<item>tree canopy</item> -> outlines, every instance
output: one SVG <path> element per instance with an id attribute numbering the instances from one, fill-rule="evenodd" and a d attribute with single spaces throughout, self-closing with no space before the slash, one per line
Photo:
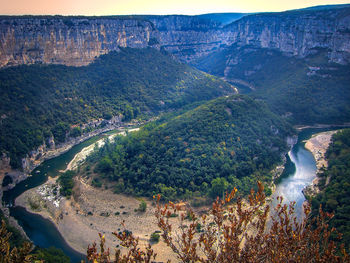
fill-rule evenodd
<path id="1" fill-rule="evenodd" d="M 90 157 L 89 166 L 94 166 L 95 178 L 101 178 L 107 180 L 106 184 L 114 185 L 115 191 L 130 194 L 151 196 L 160 192 L 165 199 L 186 198 L 207 195 L 215 197 L 234 185 L 240 189 L 242 194 L 248 194 L 251 187 L 257 179 L 270 183 L 272 178 L 271 171 L 277 163 L 281 162 L 281 155 L 287 151 L 286 137 L 293 134 L 292 127 L 281 118 L 271 113 L 263 103 L 256 101 L 245 96 L 238 95 L 216 99 L 178 115 L 174 114 L 147 125 L 139 131 L 131 133 L 124 137 L 118 137 L 113 144 L 107 144 L 96 153 Z M 88 175 L 90 171 L 85 172 L 83 168 L 80 173 Z"/>
<path id="2" fill-rule="evenodd" d="M 334 213 L 334 217 L 330 221 L 330 227 L 335 227 L 339 232 L 343 234 L 343 241 L 346 245 L 346 249 L 350 252 L 350 202 L 349 198 L 350 192 L 350 129 L 346 129 L 333 135 L 331 143 L 327 151 L 326 156 L 328 163 L 328 169 L 318 175 L 321 178 L 319 186 L 323 191 L 311 200 L 314 215 L 317 215 L 320 204 L 326 212 Z M 328 184 L 325 182 L 329 180 Z"/>
<path id="3" fill-rule="evenodd" d="M 26 65 L 2 69 L 0 71 L 0 152 L 6 152 L 10 157 L 12 167 L 21 167 L 20 159 L 43 143 L 52 135 L 57 143 L 63 142 L 68 136 L 75 137 L 88 130 L 80 129 L 79 125 L 98 118 L 109 119 L 113 116 L 122 114 L 126 122 L 141 115 L 154 115 L 162 111 L 179 108 L 189 103 L 206 100 L 234 92 L 231 86 L 218 78 L 205 74 L 186 65 L 176 62 L 169 56 L 153 49 L 141 49 L 121 48 L 121 52 L 112 52 L 97 59 L 90 65 L 83 67 L 71 67 L 59 65 Z"/>

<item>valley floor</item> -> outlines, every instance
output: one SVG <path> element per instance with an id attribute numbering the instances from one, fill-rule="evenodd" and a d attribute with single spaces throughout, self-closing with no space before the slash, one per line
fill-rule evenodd
<path id="1" fill-rule="evenodd" d="M 140 238 L 141 247 L 148 245 L 151 233 L 158 230 L 156 219 L 154 215 L 155 209 L 151 201 L 147 201 L 147 211 L 143 213 L 134 210 L 139 207 L 140 201 L 135 198 L 122 195 L 118 195 L 109 190 L 94 188 L 81 179 L 77 179 L 73 197 L 69 200 L 62 198 L 58 208 L 54 205 L 53 200 L 49 201 L 44 201 L 43 195 L 38 187 L 28 190 L 16 199 L 16 205 L 24 207 L 31 212 L 37 213 L 54 222 L 57 228 L 70 246 L 81 253 L 86 254 L 87 247 L 95 241 L 98 243 L 98 233 L 105 235 L 106 240 L 106 244 L 111 250 L 112 256 L 114 253 L 114 249 L 118 243 L 112 233 L 124 230 L 121 222 L 125 221 L 125 228 L 131 231 L 136 236 Z M 168 258 L 173 262 L 178 262 L 171 250 L 161 241 L 151 246 L 157 254 L 156 260 L 166 262 Z M 50 178 L 45 185 L 49 187 L 55 184 L 56 179 Z"/>
<path id="2" fill-rule="evenodd" d="M 51 194 L 43 191 L 44 187 L 49 188 L 55 186 L 57 178 L 50 178 L 44 185 L 28 190 L 16 199 L 16 205 L 24 207 L 29 211 L 40 214 L 54 222 L 57 228 L 70 246 L 80 252 L 85 254 L 87 247 L 95 241 L 98 242 L 98 233 L 105 235 L 107 247 L 111 249 L 112 255 L 114 249 L 118 243 L 112 232 L 118 232 L 126 229 L 131 231 L 136 236 L 140 238 L 141 247 L 148 245 L 151 233 L 158 230 L 155 215 L 154 217 L 155 208 L 150 200 L 146 200 L 147 204 L 147 210 L 143 213 L 136 211 L 140 205 L 140 200 L 136 198 L 123 195 L 114 194 L 110 189 L 93 188 L 88 182 L 77 176 L 73 195 L 70 200 L 63 198 L 59 199 L 51 198 L 46 198 Z M 305 146 L 314 156 L 317 163 L 318 172 L 321 167 L 328 165 L 325 159 L 325 153 L 329 145 L 332 136 L 336 131 L 319 133 L 315 135 L 307 141 Z M 177 262 L 176 257 L 167 245 L 161 241 L 151 246 L 157 254 L 156 260 L 165 262 L 168 258 L 173 262 Z M 125 228 L 121 224 L 125 220 Z M 172 219 L 174 224 L 177 219 Z M 317 181 L 312 184 L 316 185 Z"/>

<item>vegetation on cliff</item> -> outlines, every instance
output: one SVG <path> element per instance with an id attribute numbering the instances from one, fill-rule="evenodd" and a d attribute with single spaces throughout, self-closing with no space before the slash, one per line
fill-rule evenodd
<path id="1" fill-rule="evenodd" d="M 11 159 L 11 165 L 16 168 L 21 166 L 20 159 L 40 145 L 53 135 L 56 142 L 63 142 L 67 136 L 78 136 L 84 131 L 79 125 L 98 118 L 109 119 L 113 116 L 122 114 L 125 121 L 135 118 L 141 114 L 154 114 L 160 111 L 172 109 L 197 101 L 207 100 L 233 92 L 232 87 L 226 83 L 212 76 L 203 73 L 175 61 L 169 56 L 152 49 L 134 49 L 126 48 L 117 53 L 112 52 L 99 58 L 93 63 L 85 67 L 71 67 L 55 65 L 35 65 L 14 67 L 0 70 L 0 91 L 1 95 L 0 114 L 0 152 L 7 152 Z M 71 125 L 78 125 L 74 129 Z"/>
<path id="2" fill-rule="evenodd" d="M 165 199 L 187 198 L 204 196 L 208 195 L 214 198 L 221 195 L 229 188 L 235 186 L 240 190 L 242 194 L 247 194 L 258 179 L 264 182 L 271 182 L 272 176 L 270 172 L 277 163 L 281 161 L 282 152 L 287 152 L 286 137 L 292 134 L 292 128 L 284 120 L 270 112 L 264 104 L 244 96 L 239 95 L 216 99 L 201 105 L 180 115 L 169 117 L 147 125 L 139 131 L 132 133 L 127 136 L 117 138 L 113 144 L 108 143 L 90 158 L 87 172 L 81 169 L 81 173 L 91 176 L 90 167 L 94 167 L 94 181 L 108 180 L 114 182 L 115 191 L 130 194 L 151 196 L 160 192 Z"/>
<path id="3" fill-rule="evenodd" d="M 349 219 L 350 213 L 350 202 L 349 198 L 350 192 L 350 129 L 346 129 L 333 135 L 332 142 L 327 151 L 326 156 L 328 163 L 328 168 L 319 175 L 321 179 L 319 185 L 322 190 L 323 191 L 311 200 L 312 204 L 313 212 L 316 216 L 318 209 L 321 204 L 324 211 L 334 213 L 334 217 L 330 221 L 330 227 L 335 227 L 339 232 L 343 234 L 343 241 L 346 245 L 346 249 L 350 252 L 350 223 Z M 325 182 L 329 179 L 329 183 Z"/>

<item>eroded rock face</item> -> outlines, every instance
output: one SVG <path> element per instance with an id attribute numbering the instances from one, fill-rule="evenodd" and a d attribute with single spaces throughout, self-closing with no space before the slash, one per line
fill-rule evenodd
<path id="1" fill-rule="evenodd" d="M 278 13 L 271 13 L 251 15 L 245 17 L 226 26 L 221 25 L 220 22 L 203 18 L 198 16 L 141 16 L 107 17 L 0 17 L 0 67 L 36 63 L 61 64 L 77 66 L 86 65 L 102 54 L 116 50 L 120 47 L 144 48 L 150 46 L 158 49 L 162 48 L 171 53 L 181 61 L 189 63 L 200 57 L 232 45 L 247 46 L 247 45 L 264 48 L 276 49 L 292 56 L 304 57 L 322 48 L 328 49 L 328 56 L 330 61 L 343 64 L 347 64 L 350 60 L 350 9 L 349 5 L 321 10 L 303 10 Z"/>
<path id="2" fill-rule="evenodd" d="M 317 51 L 317 49 L 324 48 L 328 49 L 328 56 L 330 61 L 343 64 L 347 64 L 350 60 L 350 8 L 342 8 L 342 9 L 315 11 L 295 11 L 273 14 L 259 14 L 246 17 L 226 27 L 229 43 L 235 43 L 242 46 L 249 45 L 265 48 L 277 49 L 292 56 L 304 57 Z"/>
<path id="3" fill-rule="evenodd" d="M 14 18 L 8 17 L 0 19 L 0 66 L 10 66 L 22 64 L 42 63 L 53 64 L 63 64 L 73 66 L 80 66 L 89 64 L 96 57 L 114 50 L 118 50 L 119 47 L 126 47 L 143 48 L 147 46 L 153 30 L 152 25 L 150 22 L 127 19 L 107 19 L 99 18 L 95 19 L 87 18 L 59 18 L 51 17 L 47 18 L 35 17 L 30 17 Z"/>

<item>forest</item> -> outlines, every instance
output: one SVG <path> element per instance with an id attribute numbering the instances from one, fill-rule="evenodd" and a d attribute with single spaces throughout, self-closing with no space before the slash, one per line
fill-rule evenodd
<path id="1" fill-rule="evenodd" d="M 240 47 L 236 45 L 232 45 L 226 49 L 213 53 L 208 56 L 199 59 L 193 64 L 198 68 L 213 75 L 222 76 L 236 84 L 234 80 L 239 79 L 249 83 L 253 90 L 241 85 L 240 92 L 249 92 L 250 96 L 264 100 L 269 106 L 272 111 L 278 114 L 287 116 L 292 123 L 297 124 L 330 123 L 330 124 L 350 122 L 350 106 L 349 108 L 350 94 L 349 86 L 350 78 L 350 69 L 349 65 L 342 65 L 334 63 L 328 63 L 327 53 L 327 49 L 315 49 L 314 53 L 302 58 L 287 56 L 276 50 L 258 48 L 251 46 Z M 235 61 L 235 64 L 231 63 L 228 71 L 224 74 L 227 65 L 227 61 Z"/>
<path id="2" fill-rule="evenodd" d="M 69 136 L 79 136 L 84 130 L 80 129 L 79 125 L 100 118 L 108 119 L 121 114 L 126 121 L 147 115 L 152 116 L 160 112 L 178 108 L 189 103 L 211 99 L 234 92 L 232 86 L 217 78 L 175 61 L 168 55 L 153 49 L 141 49 L 121 48 L 121 52 L 112 52 L 97 59 L 94 63 L 84 67 L 70 67 L 59 65 L 26 65 L 2 69 L 0 71 L 0 91 L 1 95 L 0 114 L 0 151 L 6 153 L 11 159 L 11 167 L 16 168 L 21 166 L 21 158 L 48 140 L 53 135 L 56 143 L 63 142 Z"/>
<path id="3" fill-rule="evenodd" d="M 350 202 L 349 198 L 350 194 L 350 129 L 346 129 L 333 135 L 331 144 L 326 154 L 329 167 L 319 175 L 321 179 L 320 187 L 323 191 L 311 200 L 314 215 L 318 215 L 318 210 L 321 204 L 323 210 L 330 213 L 334 213 L 334 217 L 330 221 L 330 227 L 335 227 L 343 236 L 342 241 L 350 251 Z M 327 178 L 329 178 L 329 184 L 326 183 Z"/>
<path id="4" fill-rule="evenodd" d="M 263 181 L 269 185 L 272 179 L 271 171 L 277 164 L 282 162 L 282 157 L 288 150 L 286 138 L 293 134 L 293 129 L 286 121 L 269 111 L 265 104 L 242 95 L 217 98 L 179 115 L 173 114 L 143 127 L 140 131 L 131 133 L 124 137 L 119 137 L 113 142 L 106 145 L 89 158 L 88 164 L 80 170 L 80 174 L 93 178 L 92 182 L 94 186 L 113 185 L 115 193 L 122 193 L 140 196 L 152 196 L 160 192 L 165 200 L 173 200 L 179 198 L 193 198 L 222 196 L 224 192 L 234 186 L 238 188 L 242 195 L 247 195 L 257 180 Z"/>

